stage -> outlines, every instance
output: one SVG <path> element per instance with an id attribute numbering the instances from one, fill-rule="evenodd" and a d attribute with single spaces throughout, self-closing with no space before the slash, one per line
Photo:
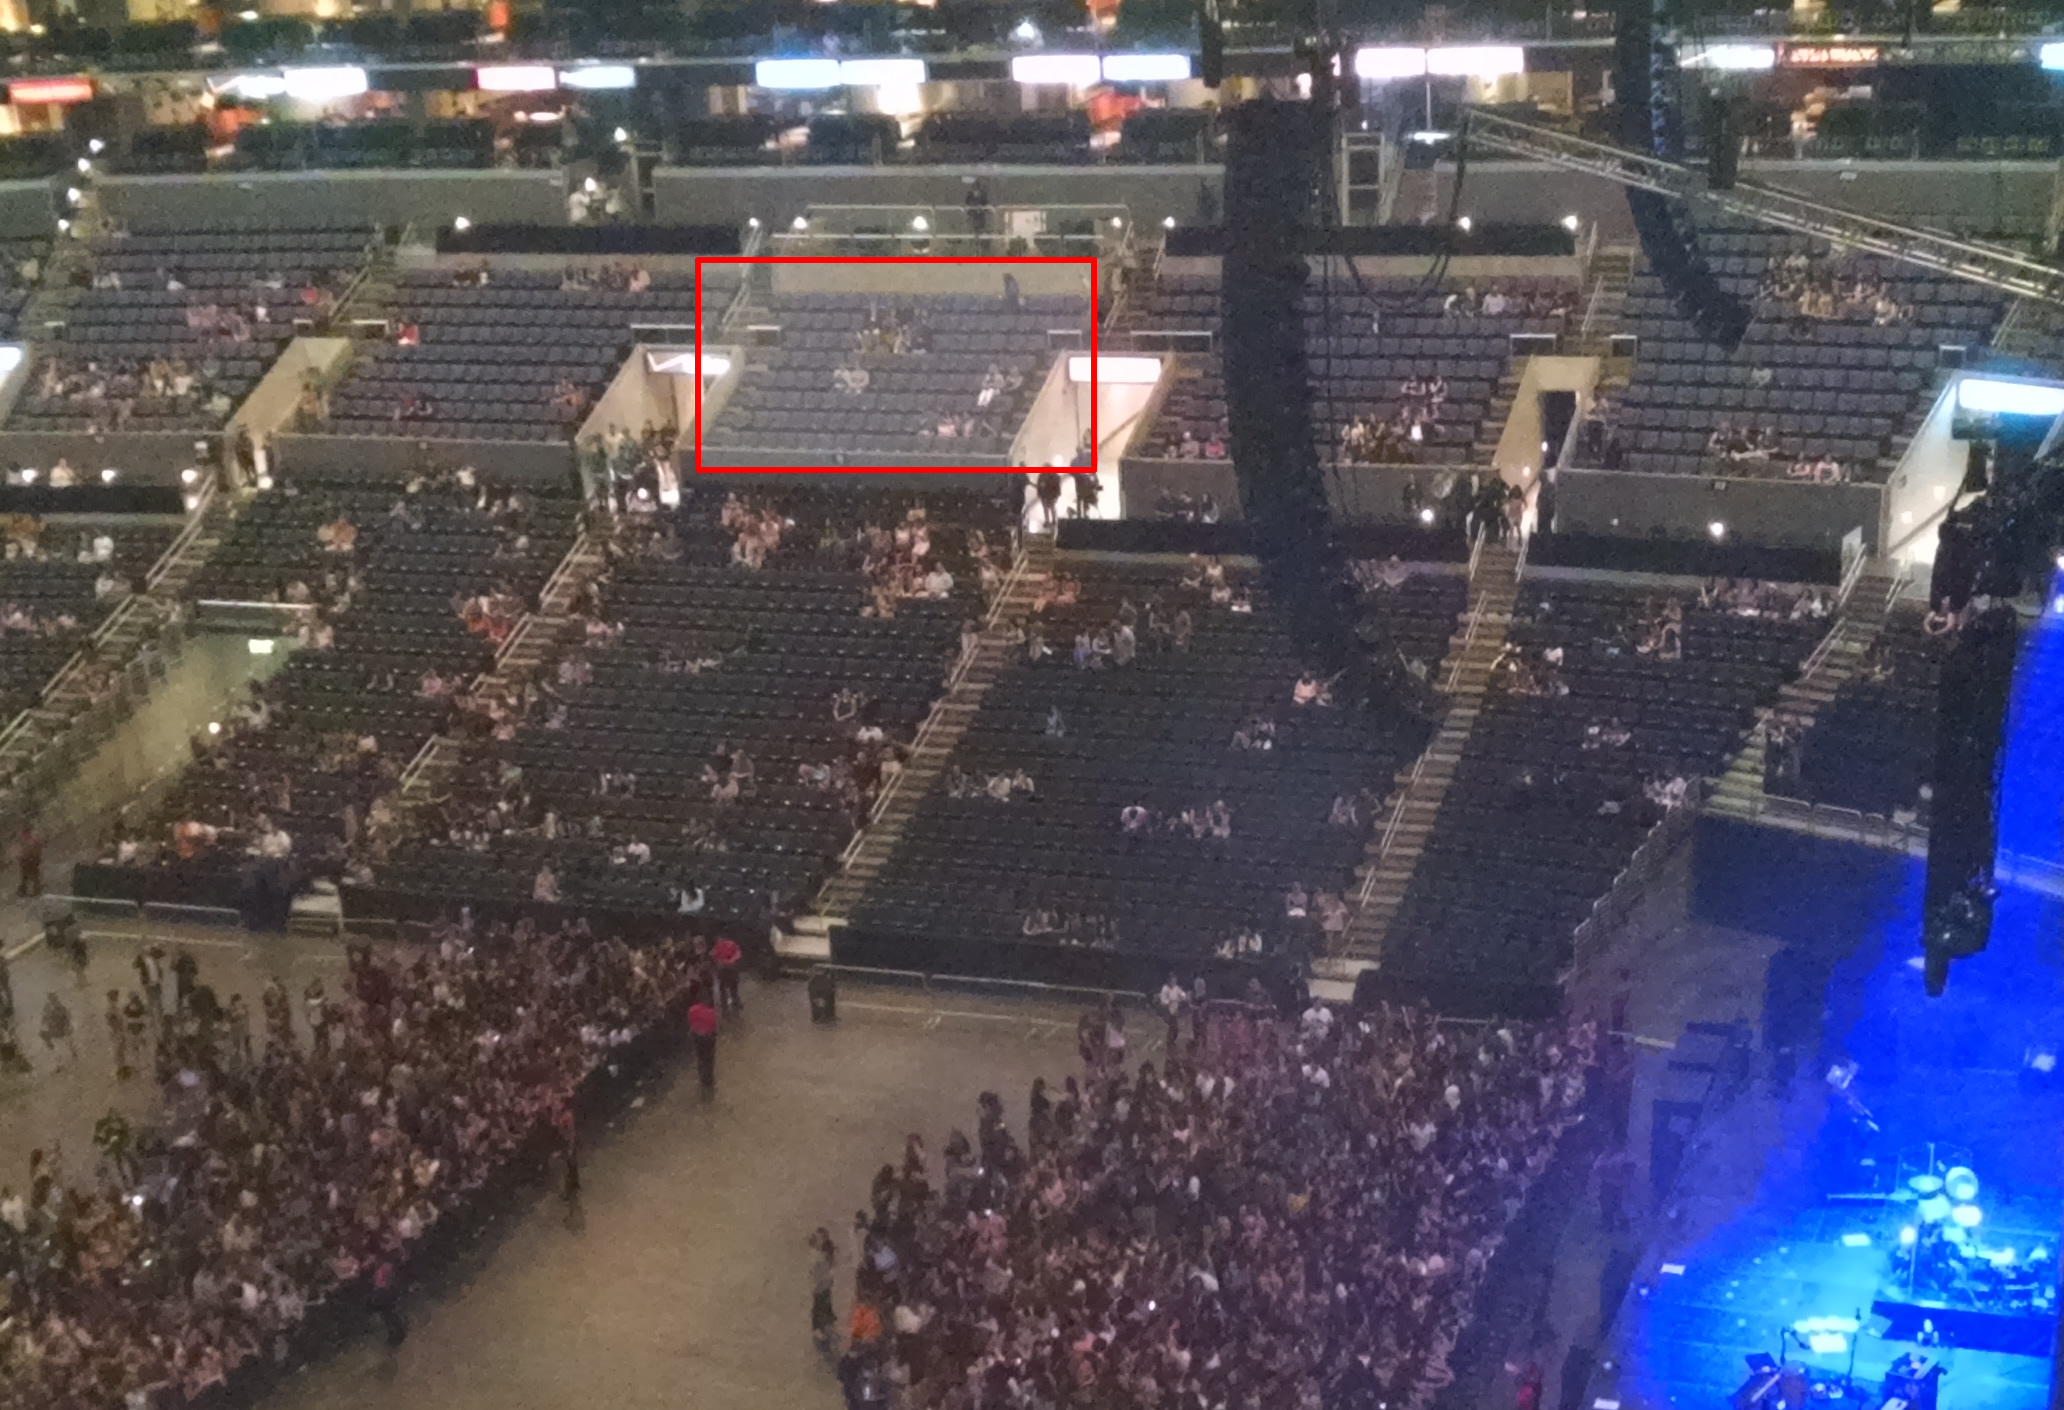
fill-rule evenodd
<path id="1" fill-rule="evenodd" d="M 1955 965 L 1942 998 L 1925 997 L 1918 944 L 1923 863 L 1834 843 L 1731 826 L 1700 834 L 1697 906 L 1711 920 L 1783 942 L 1766 997 L 1763 1042 L 1778 1073 L 1778 1050 L 1792 1048 L 1797 1076 L 1780 1090 L 1764 1081 L 1700 1128 L 1656 1243 L 1642 1257 L 1581 1405 L 1635 1410 L 1727 1406 L 1756 1352 L 1806 1365 L 1817 1383 L 1840 1384 L 1852 1373 L 1857 1402 L 1874 1407 L 1888 1365 L 1913 1350 L 1945 1367 L 1939 1405 L 1956 1410 L 2047 1410 L 2052 1405 L 2060 1229 L 2064 1227 L 2064 1070 L 2040 1070 L 2043 1053 L 2064 1064 L 2064 903 L 2038 889 L 2003 884 L 1988 951 Z M 2023 636 L 1999 806 L 2001 852 L 2054 868 L 2064 849 L 2064 618 L 2053 612 Z M 1861 1330 L 1823 1336 L 1819 1354 L 1780 1334 L 1805 1320 L 1853 1318 Z M 1943 1172 L 1964 1167 L 1977 1185 L 1958 1179 L 1955 1200 L 1939 1185 Z M 1827 1073 L 1853 1061 L 1846 1095 Z"/>

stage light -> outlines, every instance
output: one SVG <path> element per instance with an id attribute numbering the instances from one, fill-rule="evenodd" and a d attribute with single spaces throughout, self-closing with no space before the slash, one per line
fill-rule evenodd
<path id="1" fill-rule="evenodd" d="M 1954 1201 L 1965 1204 L 1974 1202 L 1980 1190 L 1980 1182 L 1974 1170 L 1967 1166 L 1955 1166 L 1944 1172 L 1943 1181 L 1944 1192 Z"/>
<path id="2" fill-rule="evenodd" d="M 1430 507 L 1422 507 L 1418 513 L 1418 519 L 1423 525 L 1432 526 L 1436 520 L 1436 511 Z"/>
<path id="3" fill-rule="evenodd" d="M 1727 525 L 1722 521 L 1716 520 L 1710 522 L 1708 526 L 1708 534 L 1716 541 L 1724 540 L 1727 533 Z"/>
<path id="4" fill-rule="evenodd" d="M 1806 1338 L 1808 1350 L 1816 1354 L 1829 1355 L 1839 1355 L 1848 1351 L 1849 1343 L 1847 1336 L 1839 1333 L 1826 1332 L 1809 1333 Z"/>
<path id="5" fill-rule="evenodd" d="M 1871 1239 L 1867 1233 L 1855 1232 L 1849 1232 L 1841 1235 L 1841 1243 L 1847 1248 L 1867 1248 L 1871 1246 Z"/>
<path id="6" fill-rule="evenodd" d="M 1917 1242 L 1918 1232 L 1916 1226 L 1908 1225 L 1902 1227 L 1899 1234 L 1899 1240 L 1902 1246 L 1911 1246 Z"/>
<path id="7" fill-rule="evenodd" d="M 1982 1222 L 1983 1217 L 1981 1208 L 1975 1204 L 1961 1204 L 1956 1206 L 1951 1215 L 1952 1221 L 1959 1227 L 1967 1230 L 1978 1227 Z"/>

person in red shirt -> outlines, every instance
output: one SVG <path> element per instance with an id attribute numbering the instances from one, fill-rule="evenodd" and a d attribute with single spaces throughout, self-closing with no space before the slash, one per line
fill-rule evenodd
<path id="1" fill-rule="evenodd" d="M 695 1050 L 700 1086 L 705 1097 L 713 1094 L 715 1087 L 716 1036 L 719 1024 L 718 1011 L 710 1005 L 706 992 L 698 987 L 692 995 L 687 1015 L 688 1024 Z"/>
<path id="2" fill-rule="evenodd" d="M 712 951 L 712 958 L 716 966 L 719 1008 L 722 1013 L 743 1012 L 739 983 L 739 967 L 742 957 L 741 947 L 727 936 L 718 939 Z"/>

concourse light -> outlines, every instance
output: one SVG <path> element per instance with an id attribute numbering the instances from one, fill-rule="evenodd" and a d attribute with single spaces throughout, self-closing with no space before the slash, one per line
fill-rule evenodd
<path id="1" fill-rule="evenodd" d="M 631 65 L 618 64 L 614 65 L 592 65 L 558 71 L 559 86 L 581 90 L 620 90 L 633 88 L 636 84 L 636 71 Z"/>
<path id="2" fill-rule="evenodd" d="M 1431 48 L 1426 55 L 1426 73 L 1432 76 L 1455 76 L 1485 79 L 1524 74 L 1525 70 L 1525 50 L 1519 46 L 1453 46 Z"/>
<path id="3" fill-rule="evenodd" d="M 755 65 L 754 85 L 763 89 L 778 90 L 817 90 L 834 88 L 840 85 L 840 63 L 833 59 L 776 59 L 758 61 Z"/>
<path id="4" fill-rule="evenodd" d="M 477 90 L 485 92 L 518 93 L 549 91 L 559 86 L 558 72 L 550 65 L 505 65 L 481 66 L 475 68 L 475 82 Z"/>
<path id="5" fill-rule="evenodd" d="M 357 66 L 325 66 L 308 68 L 290 68 L 283 71 L 283 92 L 286 97 L 299 101 L 318 104 L 361 95 L 369 91 L 369 80 L 365 68 Z"/>
<path id="6" fill-rule="evenodd" d="M 1436 511 L 1430 507 L 1422 507 L 1419 511 L 1417 516 L 1422 525 L 1432 526 L 1436 519 Z"/>
<path id="7" fill-rule="evenodd" d="M 83 192 L 77 187 L 68 187 L 66 193 L 66 199 L 69 204 L 78 204 L 83 198 Z"/>
<path id="8" fill-rule="evenodd" d="M 1581 223 L 1580 217 L 1573 213 L 1563 217 L 1561 223 L 1564 229 L 1574 234 L 1579 230 Z"/>
<path id="9" fill-rule="evenodd" d="M 118 469 L 111 467 L 101 469 L 100 476 L 101 482 L 105 485 L 112 485 L 118 477 Z"/>
<path id="10" fill-rule="evenodd" d="M 912 230 L 919 233 L 929 232 L 930 222 L 924 215 L 920 214 L 913 217 L 910 224 Z"/>
<path id="11" fill-rule="evenodd" d="M 798 214 L 791 222 L 791 229 L 798 233 L 806 231 L 809 223 L 807 217 Z"/>
<path id="12" fill-rule="evenodd" d="M 1102 61 L 1103 78 L 1108 82 L 1121 83 L 1172 82 L 1188 80 L 1192 74 L 1189 55 L 1176 53 L 1156 54 L 1108 54 Z"/>
<path id="13" fill-rule="evenodd" d="M 76 169 L 82 175 L 90 174 L 92 167 L 91 160 L 85 157 L 80 157 L 76 163 Z"/>
<path id="14" fill-rule="evenodd" d="M 219 721 L 210 721 L 207 725 L 207 732 L 212 736 L 219 736 L 222 731 L 222 726 Z"/>
<path id="15" fill-rule="evenodd" d="M 627 143 L 630 139 L 630 133 L 624 128 L 620 126 L 613 130 L 613 141 L 619 145 Z"/>
<path id="16" fill-rule="evenodd" d="M 1721 71 L 1742 72 L 1765 71 L 1776 68 L 1777 54 L 1774 46 L 1757 44 L 1729 43 L 1708 46 L 1690 55 L 1685 61 L 1687 66 Z"/>
<path id="17" fill-rule="evenodd" d="M 183 485 L 192 485 L 198 481 L 200 472 L 196 467 L 189 467 L 181 471 L 180 476 Z"/>
<path id="18" fill-rule="evenodd" d="M 1716 520 L 1709 522 L 1708 529 L 1709 536 L 1716 541 L 1724 540 L 1727 533 L 1727 526 L 1723 521 Z"/>
<path id="19" fill-rule="evenodd" d="M 1027 85 L 1045 84 L 1090 87 L 1098 82 L 1102 73 L 1101 63 L 1095 54 L 1033 54 L 1017 56 L 1011 60 L 1011 75 L 1014 81 Z"/>
<path id="20" fill-rule="evenodd" d="M 1403 46 L 1373 46 L 1357 49 L 1354 58 L 1354 71 L 1359 79 L 1375 82 L 1424 77 L 1427 72 L 1427 54 L 1423 48 Z"/>
<path id="21" fill-rule="evenodd" d="M 840 84 L 847 87 L 912 88 L 928 82 L 928 68 L 925 60 L 912 58 L 874 58 L 841 61 L 838 67 Z"/>
<path id="22" fill-rule="evenodd" d="M 105 142 L 101 139 L 97 138 L 89 139 L 88 148 L 91 155 L 99 155 L 105 148 Z"/>
<path id="23" fill-rule="evenodd" d="M 462 215 L 454 217 L 453 226 L 455 232 L 464 233 L 472 228 L 472 223 L 469 217 Z"/>
<path id="24" fill-rule="evenodd" d="M 1012 37 L 1019 42 L 1027 44 L 1034 44 L 1040 41 L 1041 33 L 1037 25 L 1031 19 L 1027 18 L 1019 21 L 1012 31 Z"/>
<path id="25" fill-rule="evenodd" d="M 1175 217 L 1171 216 L 1164 217 L 1163 224 L 1164 228 L 1170 230 L 1174 229 L 1177 223 Z"/>
<path id="26" fill-rule="evenodd" d="M 254 637 L 247 639 L 247 652 L 253 656 L 268 656 L 274 653 L 275 644 L 272 638 Z"/>
<path id="27" fill-rule="evenodd" d="M 1464 215 L 1458 218 L 1457 223 L 1458 228 L 1465 234 L 1470 232 L 1473 228 L 1473 218 L 1467 215 Z"/>

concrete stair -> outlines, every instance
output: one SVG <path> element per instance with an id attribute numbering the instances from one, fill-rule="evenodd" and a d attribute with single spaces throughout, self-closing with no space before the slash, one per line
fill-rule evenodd
<path id="1" fill-rule="evenodd" d="M 1774 709 L 1807 724 L 1833 700 L 1838 690 L 1852 677 L 1883 628 L 1888 612 L 1902 585 L 1902 579 L 1884 565 L 1873 562 L 1859 574 L 1829 634 L 1798 679 L 1783 687 Z M 1717 815 L 1752 821 L 1762 819 L 1769 809 L 1764 788 L 1767 754 L 1767 723 L 1759 722 L 1708 794 L 1704 809 Z"/>
<path id="2" fill-rule="evenodd" d="M 850 917 L 894 851 L 915 812 L 944 769 L 988 692 L 1020 648 L 1012 642 L 1012 630 L 1024 622 L 1034 597 L 1051 576 L 1053 560 L 1052 535 L 1031 536 L 998 604 L 994 607 L 974 656 L 920 729 L 916 745 L 894 785 L 876 804 L 876 811 L 848 850 L 842 869 L 827 881 L 815 900 L 815 916 L 798 921 L 799 933 L 828 937 L 830 928 Z"/>
<path id="3" fill-rule="evenodd" d="M 116 684 L 96 700 L 85 673 L 69 665 L 55 678 L 37 705 L 10 722 L 0 737 L 0 798 L 31 810 L 56 793 L 84 761 L 165 680 L 184 640 L 180 603 L 189 586 L 225 536 L 236 509 L 233 496 L 217 492 L 153 569 L 145 592 L 128 598 L 103 624 L 93 639 L 93 654 L 119 668 Z"/>
<path id="4" fill-rule="evenodd" d="M 1497 451 L 1517 399 L 1518 390 L 1526 369 L 1527 358 L 1509 358 L 1506 367 L 1492 395 L 1479 426 L 1470 453 L 1469 465 L 1489 467 L 1494 463 Z"/>
<path id="5" fill-rule="evenodd" d="M 1601 247 L 1594 253 L 1588 281 L 1580 308 L 1580 320 L 1572 351 L 1604 355 L 1611 335 L 1620 330 L 1635 262 L 1633 247 Z"/>
<path id="6" fill-rule="evenodd" d="M 493 669 L 474 683 L 473 694 L 512 701 L 538 672 L 555 665 L 562 651 L 585 629 L 583 620 L 572 615 L 575 604 L 607 562 L 604 536 L 583 531 L 540 593 L 538 610 L 526 616 L 499 652 Z M 405 772 L 391 803 L 399 812 L 433 794 L 436 785 L 458 765 L 462 756 L 460 742 L 441 734 L 430 741 Z"/>
<path id="7" fill-rule="evenodd" d="M 1493 663 L 1503 649 L 1517 597 L 1519 560 L 1515 546 L 1486 544 L 1479 556 L 1469 589 L 1469 619 L 1452 640 L 1441 683 L 1449 703 L 1439 729 L 1421 757 L 1395 777 L 1393 792 L 1398 800 L 1385 831 L 1371 839 L 1357 876 L 1362 897 L 1345 935 L 1341 952 L 1315 966 L 1322 977 L 1345 979 L 1379 961 L 1384 937 L 1403 903 L 1412 876 L 1480 711 Z"/>

